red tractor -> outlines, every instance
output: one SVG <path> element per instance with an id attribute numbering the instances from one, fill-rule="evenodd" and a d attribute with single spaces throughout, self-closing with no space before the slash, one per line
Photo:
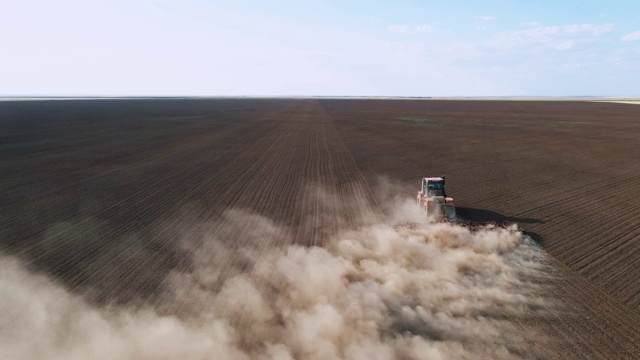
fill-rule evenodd
<path id="1" fill-rule="evenodd" d="M 421 185 L 421 189 L 418 193 L 417 198 L 417 205 L 425 211 L 429 217 L 431 216 L 438 220 L 456 220 L 456 215 L 454 202 L 453 198 L 447 197 L 445 189 L 445 176 L 440 177 L 426 177 L 422 179 Z"/>

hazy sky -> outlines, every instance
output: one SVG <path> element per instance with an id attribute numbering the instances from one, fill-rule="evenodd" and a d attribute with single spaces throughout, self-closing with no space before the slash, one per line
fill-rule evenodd
<path id="1" fill-rule="evenodd" d="M 640 96 L 640 1 L 536 0 L 444 0 L 430 1 L 314 0 L 236 1 L 208 0 L 79 0 L 0 0 L 0 95 L 364 95 L 397 96 L 563 96 L 567 95 Z"/>

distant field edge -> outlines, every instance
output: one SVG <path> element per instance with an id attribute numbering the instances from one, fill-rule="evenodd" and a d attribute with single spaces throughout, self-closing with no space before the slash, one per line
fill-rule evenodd
<path id="1" fill-rule="evenodd" d="M 599 97 L 542 97 L 510 96 L 500 97 L 448 97 L 426 96 L 287 96 L 283 95 L 263 96 L 245 95 L 227 96 L 223 95 L 217 96 L 181 96 L 177 95 L 175 96 L 0 96 L 0 102 L 23 101 L 54 101 L 77 100 L 187 100 L 192 99 L 197 100 L 220 99 L 289 99 L 293 100 L 298 99 L 302 100 L 313 99 L 352 100 L 396 100 L 427 101 L 431 100 L 476 101 L 568 101 L 622 103 L 627 104 L 640 104 L 640 98 L 633 97 L 621 98 Z"/>

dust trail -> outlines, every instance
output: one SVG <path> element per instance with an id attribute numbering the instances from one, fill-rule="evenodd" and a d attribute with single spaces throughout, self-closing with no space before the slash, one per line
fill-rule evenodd
<path id="1" fill-rule="evenodd" d="M 45 275 L 31 272 L 18 260 L 6 256 L 0 260 L 0 359 L 176 359 L 336 359 L 515 358 L 530 357 L 533 346 L 545 346 L 538 333 L 533 344 L 518 326 L 517 319 L 547 312 L 551 305 L 545 299 L 543 286 L 546 275 L 544 256 L 516 229 L 490 229 L 474 232 L 454 225 L 429 223 L 410 201 L 397 201 L 386 213 L 384 221 L 336 233 L 324 247 L 306 247 L 281 239 L 293 236 L 292 231 L 258 215 L 239 210 L 228 211 L 224 216 L 225 234 L 213 236 L 203 232 L 196 242 L 183 241 L 182 246 L 193 259 L 189 270 L 173 271 L 164 281 L 165 291 L 160 302 L 140 308 L 97 306 L 68 291 Z M 392 226 L 401 221 L 418 221 L 418 227 Z M 233 233 L 237 242 L 227 241 Z"/>

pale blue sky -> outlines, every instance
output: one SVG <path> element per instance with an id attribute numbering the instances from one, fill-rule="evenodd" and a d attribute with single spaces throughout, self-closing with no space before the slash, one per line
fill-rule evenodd
<path id="1" fill-rule="evenodd" d="M 0 1 L 0 95 L 123 96 L 166 95 L 265 95 L 470 96 L 640 96 L 640 1 L 532 0 L 439 1 L 291 0 L 262 1 L 148 0 L 32 0 Z"/>

